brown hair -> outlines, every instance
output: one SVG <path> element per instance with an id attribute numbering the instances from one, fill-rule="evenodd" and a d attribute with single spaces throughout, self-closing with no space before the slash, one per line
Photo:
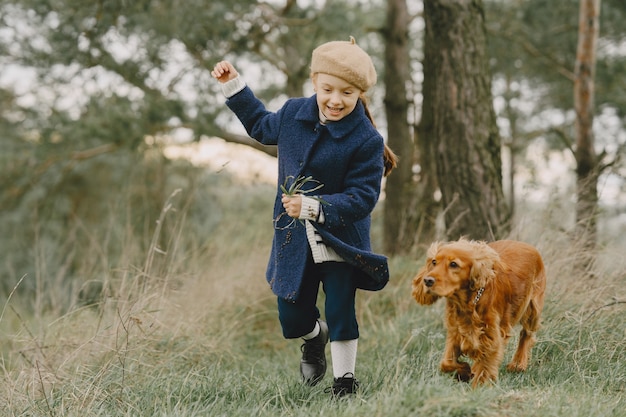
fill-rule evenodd
<path id="1" fill-rule="evenodd" d="M 389 175 L 393 169 L 397 167 L 398 160 L 398 156 L 388 147 L 386 143 L 384 145 L 383 163 L 384 161 L 384 175 L 385 177 Z M 368 102 L 367 98 L 363 92 L 359 95 L 364 107 L 366 115 L 371 122 L 374 127 L 377 127 L 370 112 L 368 106 Z"/>

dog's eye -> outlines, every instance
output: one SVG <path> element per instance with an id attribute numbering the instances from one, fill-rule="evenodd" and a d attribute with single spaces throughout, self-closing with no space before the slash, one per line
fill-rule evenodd
<path id="1" fill-rule="evenodd" d="M 437 262 L 434 258 L 431 262 L 431 263 L 434 267 L 437 263 Z"/>
<path id="2" fill-rule="evenodd" d="M 458 268 L 459 266 L 456 262 L 452 261 L 453 262 L 450 262 L 449 266 L 452 268 Z"/>

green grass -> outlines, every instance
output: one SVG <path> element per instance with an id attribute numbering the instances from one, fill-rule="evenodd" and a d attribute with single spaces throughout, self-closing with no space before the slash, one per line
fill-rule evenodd
<path id="1" fill-rule="evenodd" d="M 264 272 L 271 241 L 271 186 L 239 191 L 231 186 L 221 205 L 223 216 L 217 229 L 209 236 L 195 236 L 192 245 L 186 232 L 178 234 L 164 266 L 155 252 L 128 254 L 129 263 L 112 269 L 108 282 L 110 290 L 97 306 L 87 307 L 76 304 L 62 313 L 56 308 L 33 308 L 33 301 L 20 296 L 19 288 L 2 306 L 4 312 L 0 323 L 2 350 L 2 382 L 0 386 L 0 416 L 397 416 L 565 417 L 626 416 L 626 365 L 625 285 L 623 249 L 607 245 L 592 271 L 578 272 L 571 269 L 577 254 L 560 232 L 547 230 L 538 236 L 524 238 L 540 247 L 547 266 L 549 283 L 543 322 L 528 372 L 514 375 L 502 369 L 497 384 L 474 389 L 439 372 L 438 367 L 444 344 L 443 302 L 430 307 L 418 306 L 410 296 L 411 279 L 422 259 L 391 258 L 392 281 L 381 293 L 359 292 L 357 301 L 361 335 L 356 373 L 362 388 L 356 397 L 333 401 L 325 391 L 332 379 L 328 374 L 319 386 L 307 388 L 298 381 L 299 342 L 282 339 L 273 295 L 265 283 Z M 148 259 L 160 265 L 158 275 L 146 264 Z M 177 223 L 183 231 L 184 213 L 176 212 Z M 511 340 L 505 361 L 510 357 L 516 340 Z"/>

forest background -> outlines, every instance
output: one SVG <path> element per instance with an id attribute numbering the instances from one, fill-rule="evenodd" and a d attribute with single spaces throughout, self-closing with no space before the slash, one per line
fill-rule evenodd
<path id="1" fill-rule="evenodd" d="M 0 337 L 3 377 L 1 397 L 11 415 L 323 415 L 336 408 L 320 390 L 307 391 L 297 384 L 297 347 L 279 338 L 273 298 L 265 283 L 264 272 L 271 236 L 272 149 L 255 146 L 225 109 L 223 96 L 208 73 L 217 60 L 230 58 L 269 108 L 278 108 L 287 97 L 311 94 L 308 78 L 309 52 L 321 42 L 353 36 L 373 57 L 380 76 L 370 103 L 379 128 L 400 155 L 401 167 L 390 180 L 374 217 L 374 246 L 391 255 L 392 283 L 382 292 L 359 295 L 359 315 L 365 329 L 359 363 L 364 389 L 358 400 L 340 405 L 342 415 L 623 415 L 626 370 L 624 311 L 626 195 L 624 176 L 626 66 L 626 5 L 618 0 L 591 1 L 601 8 L 594 77 L 593 130 L 598 191 L 595 215 L 597 239 L 592 249 L 578 239 L 577 116 L 574 104 L 580 3 L 576 1 L 348 1 L 305 2 L 107 1 L 88 3 L 77 0 L 1 0 L 0 5 L 0 297 Z M 444 187 L 424 190 L 429 170 L 421 141 L 431 139 L 424 126 L 424 108 L 429 107 L 426 26 L 441 9 L 477 25 L 477 32 L 464 32 L 462 61 L 484 48 L 485 67 L 478 75 L 488 79 L 500 148 L 490 155 L 503 166 L 494 173 L 510 220 L 498 237 L 522 239 L 540 247 L 549 271 L 549 294 L 544 325 L 528 375 L 504 375 L 495 387 L 474 391 L 437 373 L 442 344 L 441 306 L 426 310 L 410 300 L 410 280 L 431 240 L 449 238 L 451 205 Z M 442 140 L 441 155 L 454 154 L 460 147 Z M 225 161 L 217 159 L 216 146 L 229 148 Z M 174 156 L 197 155 L 209 148 L 208 160 Z M 398 38 L 404 55 L 389 54 Z M 389 95 L 393 81 L 402 80 L 402 89 Z M 265 166 L 257 173 L 249 169 L 254 160 Z M 455 51 L 454 45 L 434 45 L 435 49 Z M 401 111 L 388 108 L 400 96 Z M 477 168 L 469 165 L 462 171 L 473 177 Z M 439 27 L 450 23 L 438 13 Z M 390 114 L 401 115 L 398 128 Z"/>

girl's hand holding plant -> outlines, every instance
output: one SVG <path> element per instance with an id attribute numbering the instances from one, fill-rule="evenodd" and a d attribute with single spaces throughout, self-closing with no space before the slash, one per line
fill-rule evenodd
<path id="1" fill-rule="evenodd" d="M 280 214 L 274 221 L 275 228 L 280 230 L 289 228 L 295 225 L 296 220 L 300 219 L 300 215 L 302 208 L 302 196 L 316 191 L 323 187 L 323 184 L 309 176 L 309 177 L 300 176 L 296 178 L 293 176 L 288 176 L 280 187 L 282 192 L 281 201 L 285 212 Z M 330 204 L 317 196 L 309 196 L 322 204 Z M 281 219 L 285 214 L 291 218 L 285 226 L 284 222 L 280 223 Z M 315 183 L 311 188 L 305 189 L 306 183 Z M 304 225 L 304 220 L 299 221 Z"/>
<path id="2" fill-rule="evenodd" d="M 295 219 L 299 218 L 301 210 L 302 204 L 302 196 L 299 194 L 294 195 L 290 195 L 283 193 L 281 201 L 286 212 L 288 216 Z"/>

